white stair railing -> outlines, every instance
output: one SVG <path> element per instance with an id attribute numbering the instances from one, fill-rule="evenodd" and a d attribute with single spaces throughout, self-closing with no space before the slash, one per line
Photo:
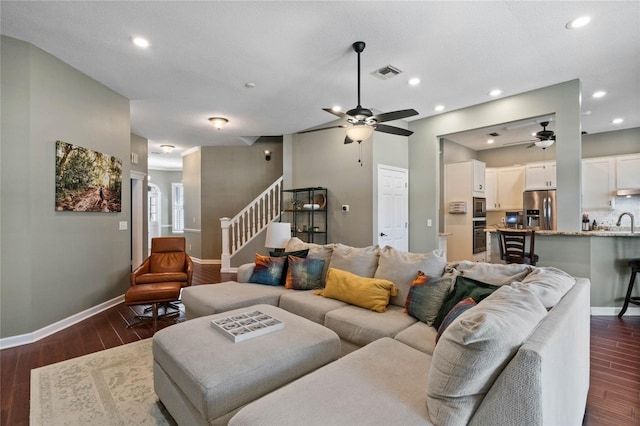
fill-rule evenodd
<path id="1" fill-rule="evenodd" d="M 233 256 L 244 246 L 252 240 L 266 227 L 268 223 L 278 218 L 281 212 L 281 193 L 283 178 L 282 176 L 252 201 L 241 211 L 231 219 L 226 217 L 220 219 L 221 224 L 222 236 L 221 271 L 222 273 L 232 272 L 230 263 Z"/>

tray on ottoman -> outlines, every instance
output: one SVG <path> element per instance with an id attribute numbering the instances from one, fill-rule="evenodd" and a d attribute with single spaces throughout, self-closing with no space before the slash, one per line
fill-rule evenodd
<path id="1" fill-rule="evenodd" d="M 217 330 L 223 335 L 234 342 L 240 342 L 255 337 L 270 333 L 284 328 L 284 323 L 277 319 L 258 310 L 253 310 L 247 312 L 236 314 L 213 320 L 211 322 L 212 327 Z"/>
<path id="2" fill-rule="evenodd" d="M 153 350 L 154 388 L 161 401 L 178 424 L 193 425 L 224 424 L 243 406 L 337 359 L 340 354 L 340 341 L 337 334 L 323 326 L 274 306 L 262 304 L 186 321 L 158 331 L 153 338 Z M 284 328 L 275 332 L 249 339 L 237 344 L 212 326 L 211 322 L 256 311 L 283 322 Z"/>

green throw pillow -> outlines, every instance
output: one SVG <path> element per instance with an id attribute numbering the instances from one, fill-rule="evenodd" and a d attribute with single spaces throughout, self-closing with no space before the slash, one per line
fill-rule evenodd
<path id="1" fill-rule="evenodd" d="M 498 286 L 488 284 L 468 278 L 462 276 L 458 276 L 453 290 L 445 299 L 434 322 L 433 326 L 438 329 L 449 312 L 456 304 L 466 298 L 471 297 L 477 304 L 500 287 Z"/>

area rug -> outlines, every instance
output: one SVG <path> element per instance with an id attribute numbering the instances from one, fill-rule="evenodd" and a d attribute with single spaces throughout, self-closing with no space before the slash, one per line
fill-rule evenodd
<path id="1" fill-rule="evenodd" d="M 147 339 L 31 370 L 30 425 L 175 425 L 176 423 L 159 401 L 153 389 L 152 353 L 151 349 L 152 339 Z"/>

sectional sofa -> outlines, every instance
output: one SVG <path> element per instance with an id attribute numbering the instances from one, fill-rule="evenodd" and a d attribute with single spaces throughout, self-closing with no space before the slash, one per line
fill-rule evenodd
<path id="1" fill-rule="evenodd" d="M 323 260 L 322 280 L 327 288 L 319 290 L 296 290 L 278 286 L 249 283 L 254 275 L 254 264 L 244 265 L 238 269 L 237 281 L 184 288 L 182 299 L 189 319 L 259 304 L 270 304 L 330 328 L 341 338 L 342 358 L 236 410 L 229 425 L 356 425 L 360 424 L 513 425 L 581 425 L 589 384 L 589 279 L 575 278 L 555 268 L 538 268 L 525 265 L 499 265 L 470 262 L 447 263 L 440 251 L 421 254 L 376 247 L 355 248 L 339 244 L 314 245 L 293 238 L 285 250 L 289 253 L 307 249 L 306 258 Z M 396 289 L 389 292 L 388 305 L 383 313 L 355 305 L 361 301 L 326 297 L 335 270 L 353 274 L 355 281 L 362 279 L 394 283 Z M 461 299 L 442 318 L 444 304 L 456 302 L 454 295 Z M 479 284 L 493 289 L 479 298 Z M 479 303 L 465 296 L 474 294 Z"/>

